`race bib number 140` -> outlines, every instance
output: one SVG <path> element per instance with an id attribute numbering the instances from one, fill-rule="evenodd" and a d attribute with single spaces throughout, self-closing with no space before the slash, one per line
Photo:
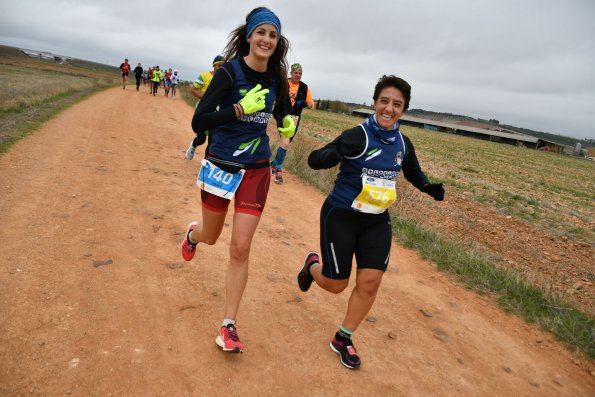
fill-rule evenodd
<path id="1" fill-rule="evenodd" d="M 234 196 L 246 171 L 243 169 L 236 173 L 231 173 L 221 169 L 211 162 L 205 159 L 203 159 L 201 163 L 201 167 L 198 174 L 196 183 L 199 188 L 205 191 L 223 198 L 231 200 Z"/>

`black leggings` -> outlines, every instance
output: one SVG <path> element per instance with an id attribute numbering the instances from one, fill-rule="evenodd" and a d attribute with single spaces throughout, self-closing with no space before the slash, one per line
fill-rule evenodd
<path id="1" fill-rule="evenodd" d="M 353 256 L 355 256 L 358 269 L 364 268 L 385 271 L 389 262 L 392 239 L 392 229 L 390 217 L 387 211 L 380 214 L 368 214 L 349 209 L 345 209 L 333 206 L 327 198 L 321 209 L 320 218 L 320 239 L 322 266 L 322 273 L 325 277 L 333 279 L 348 279 L 351 273 Z"/>
<path id="2" fill-rule="evenodd" d="M 152 87 L 152 93 L 155 94 L 156 94 L 160 83 L 159 81 L 152 81 L 153 86 Z"/>

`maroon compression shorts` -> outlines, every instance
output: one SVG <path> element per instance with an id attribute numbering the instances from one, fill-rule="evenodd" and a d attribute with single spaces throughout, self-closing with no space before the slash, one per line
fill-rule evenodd
<path id="1" fill-rule="evenodd" d="M 256 169 L 247 169 L 235 195 L 234 200 L 234 208 L 236 212 L 245 213 L 257 216 L 261 216 L 264 209 L 268 193 L 270 182 L 270 167 Z M 212 211 L 219 212 L 227 211 L 230 201 L 229 200 L 201 190 L 201 194 L 202 206 Z"/>

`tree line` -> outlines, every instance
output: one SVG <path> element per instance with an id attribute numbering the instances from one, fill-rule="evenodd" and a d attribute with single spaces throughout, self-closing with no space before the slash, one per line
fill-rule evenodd
<path id="1" fill-rule="evenodd" d="M 337 113 L 341 113 L 345 114 L 350 112 L 349 108 L 344 102 L 337 100 L 317 99 L 315 108 L 318 110 L 322 110 Z"/>

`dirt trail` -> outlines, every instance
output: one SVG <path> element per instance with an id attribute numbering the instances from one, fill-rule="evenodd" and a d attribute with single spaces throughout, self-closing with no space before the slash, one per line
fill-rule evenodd
<path id="1" fill-rule="evenodd" d="M 327 344 L 342 319 L 348 294 L 332 295 L 314 286 L 306 295 L 299 291 L 294 280 L 307 249 L 317 248 L 318 214 L 324 196 L 290 176 L 284 186 L 273 185 L 252 251 L 250 277 L 239 316 L 239 332 L 248 349 L 241 355 L 223 354 L 213 342 L 221 320 L 230 227 L 226 226 L 217 246 L 200 247 L 195 261 L 184 263 L 178 247 L 188 221 L 200 218 L 199 192 L 193 181 L 199 162 L 184 160 L 184 150 L 192 136 L 190 128 L 192 109 L 182 101 L 150 96 L 145 88 L 138 93 L 129 86 L 127 90 L 112 88 L 70 108 L 0 157 L 0 396 L 275 396 L 595 396 L 595 380 L 591 363 L 577 363 L 577 357 L 547 335 L 498 309 L 492 302 L 461 287 L 410 250 L 394 245 L 391 263 L 369 321 L 363 323 L 354 338 L 364 364 L 358 372 L 344 368 Z"/>

